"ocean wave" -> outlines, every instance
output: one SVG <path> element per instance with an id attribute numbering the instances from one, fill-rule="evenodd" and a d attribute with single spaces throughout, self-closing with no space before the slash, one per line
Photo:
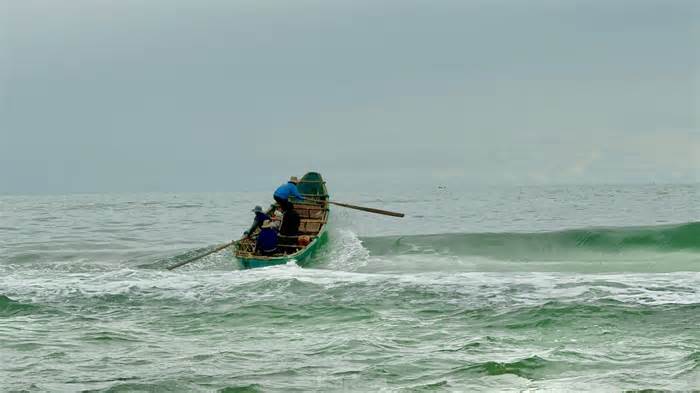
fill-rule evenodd
<path id="1" fill-rule="evenodd" d="M 372 256 L 384 256 L 418 254 L 469 256 L 479 256 L 507 260 L 556 260 L 573 257 L 577 254 L 602 254 L 607 255 L 649 251 L 662 252 L 687 252 L 695 254 L 700 253 L 700 222 L 692 222 L 684 224 L 634 227 L 571 229 L 549 232 L 516 233 L 463 233 L 399 236 L 366 237 L 361 240 Z"/>
<path id="2" fill-rule="evenodd" d="M 551 368 L 556 362 L 547 360 L 535 355 L 512 361 L 488 361 L 478 362 L 459 367 L 448 373 L 447 376 L 476 375 L 495 376 L 507 374 L 511 374 L 523 378 L 530 380 L 537 379 L 540 369 Z"/>
<path id="3" fill-rule="evenodd" d="M 27 303 L 22 303 L 14 300 L 4 295 L 0 295 L 0 317 L 7 317 L 11 316 L 20 315 L 30 314 L 39 308 L 39 307 L 33 304 Z"/>
<path id="4" fill-rule="evenodd" d="M 528 322 L 547 324 L 549 320 L 565 320 L 573 315 L 583 317 L 611 313 L 624 316 L 628 305 L 635 307 L 651 305 L 687 305 L 686 312 L 695 312 L 691 305 L 697 304 L 700 295 L 696 288 L 698 273 L 669 273 L 651 280 L 647 274 L 599 275 L 584 278 L 556 273 L 533 273 L 505 277 L 499 273 L 464 273 L 372 274 L 319 269 L 303 269 L 292 264 L 277 267 L 244 271 L 197 271 L 167 272 L 151 270 L 129 269 L 103 272 L 75 273 L 24 271 L 7 272 L 3 281 L 4 293 L 22 302 L 28 299 L 65 310 L 79 304 L 103 308 L 105 312 L 139 309 L 149 304 L 207 305 L 219 312 L 231 312 L 234 304 L 239 312 L 245 313 L 245 306 L 271 306 L 268 316 L 275 316 L 275 306 L 302 317 L 311 309 L 315 315 L 342 314 L 349 320 L 367 320 L 376 317 L 366 307 L 398 309 L 408 307 L 427 319 L 445 312 L 450 314 L 462 312 L 466 316 L 492 313 L 503 307 L 513 313 L 512 324 Z M 562 303 L 547 303 L 555 298 Z M 673 310 L 659 309 L 663 313 Z"/>

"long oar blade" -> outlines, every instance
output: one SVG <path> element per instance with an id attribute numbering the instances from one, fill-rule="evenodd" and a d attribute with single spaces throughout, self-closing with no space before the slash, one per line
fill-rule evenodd
<path id="1" fill-rule="evenodd" d="M 167 270 L 172 270 L 176 268 L 192 262 L 200 259 L 204 257 L 222 250 L 236 243 L 236 241 L 232 241 L 232 242 L 224 244 L 206 253 L 179 263 L 175 264 L 171 266 L 167 267 Z"/>
<path id="2" fill-rule="evenodd" d="M 403 217 L 406 216 L 402 213 L 395 212 L 366 207 L 359 206 L 342 203 L 330 201 L 328 203 L 335 205 L 353 209 L 364 211 L 372 213 L 381 214 L 396 217 Z"/>

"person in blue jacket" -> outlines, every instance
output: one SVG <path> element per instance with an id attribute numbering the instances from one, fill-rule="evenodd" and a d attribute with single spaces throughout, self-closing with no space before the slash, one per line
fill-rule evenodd
<path id="1" fill-rule="evenodd" d="M 256 244 L 256 251 L 262 255 L 269 256 L 274 254 L 277 250 L 278 240 L 277 231 L 273 227 L 271 220 L 267 220 L 262 223 L 260 234 L 259 232 Z"/>
<path id="2" fill-rule="evenodd" d="M 289 197 L 294 197 L 300 200 L 304 200 L 304 198 L 299 192 L 296 185 L 300 182 L 296 176 L 292 176 L 288 182 L 284 184 L 277 188 L 273 195 L 274 200 L 282 207 L 284 211 L 287 211 L 291 204 L 289 201 Z"/>
<path id="3" fill-rule="evenodd" d="M 264 221 L 266 220 L 270 220 L 270 218 L 267 214 L 263 212 L 262 206 L 256 206 L 252 211 L 255 215 L 253 223 L 248 231 L 243 234 L 248 234 L 252 235 L 257 228 L 261 228 Z"/>

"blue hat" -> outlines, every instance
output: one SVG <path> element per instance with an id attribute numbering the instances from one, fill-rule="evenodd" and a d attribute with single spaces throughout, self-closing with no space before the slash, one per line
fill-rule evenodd
<path id="1" fill-rule="evenodd" d="M 253 212 L 261 212 L 263 211 L 261 206 L 257 205 L 252 211 Z"/>

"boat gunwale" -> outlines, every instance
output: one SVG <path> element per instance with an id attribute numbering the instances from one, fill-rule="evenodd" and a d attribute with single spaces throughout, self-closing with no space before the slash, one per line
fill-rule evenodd
<path id="1" fill-rule="evenodd" d="M 266 261 L 289 260 L 294 259 L 302 254 L 308 250 L 312 249 L 315 245 L 320 239 L 326 231 L 327 221 L 321 225 L 321 227 L 318 232 L 310 243 L 292 254 L 288 254 L 280 256 L 262 256 L 264 255 L 250 257 L 236 256 L 242 261 Z"/>

